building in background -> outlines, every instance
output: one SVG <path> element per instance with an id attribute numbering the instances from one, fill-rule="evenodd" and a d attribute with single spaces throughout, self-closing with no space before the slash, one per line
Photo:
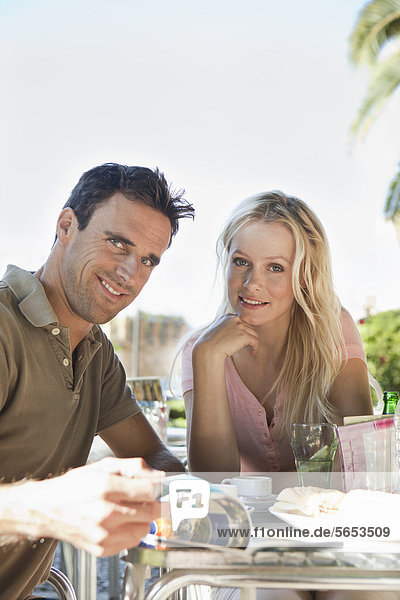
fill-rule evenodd
<path id="1" fill-rule="evenodd" d="M 119 315 L 102 327 L 112 342 L 117 353 L 125 369 L 128 378 L 133 377 L 148 377 L 157 376 L 165 380 L 169 377 L 172 364 L 180 341 L 190 328 L 184 319 L 177 316 L 157 315 L 139 311 L 133 316 Z M 176 374 L 180 375 L 181 367 L 179 359 L 176 366 Z"/>

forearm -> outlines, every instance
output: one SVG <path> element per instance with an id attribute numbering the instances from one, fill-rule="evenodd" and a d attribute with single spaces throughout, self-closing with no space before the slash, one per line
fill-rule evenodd
<path id="1" fill-rule="evenodd" d="M 44 537 L 48 537 L 67 541 L 84 550 L 98 556 L 113 555 L 128 547 L 136 545 L 149 530 L 150 522 L 162 514 L 158 500 L 163 474 L 148 468 L 142 459 L 124 459 L 108 458 L 96 463 L 73 469 L 63 475 L 41 481 L 31 481 L 0 486 L 0 544 L 8 543 L 22 537 L 34 539 Z"/>
<path id="2" fill-rule="evenodd" d="M 238 448 L 230 410 L 225 378 L 225 358 L 212 356 L 194 349 L 193 354 L 193 400 L 189 441 L 189 463 L 192 471 L 231 472 L 236 472 L 240 470 L 240 464 Z"/>
<path id="3" fill-rule="evenodd" d="M 334 410 L 334 420 L 338 425 L 342 425 L 344 416 L 361 415 L 373 415 L 373 410 L 367 368 L 361 360 L 357 359 L 349 359 L 346 365 L 336 378 L 332 386 L 329 397 L 329 401 Z"/>
<path id="4" fill-rule="evenodd" d="M 161 471 L 170 472 L 184 472 L 185 468 L 181 461 L 172 454 L 162 443 L 156 445 L 149 451 L 145 453 L 143 457 L 147 464 L 153 468 Z"/>
<path id="5" fill-rule="evenodd" d="M 35 539 L 41 537 L 57 537 L 57 532 L 54 526 L 54 520 L 48 509 L 47 501 L 50 493 L 49 485 L 47 481 L 39 481 L 29 480 L 0 486 L 0 535 L 17 539 L 21 537 Z"/>
<path id="6" fill-rule="evenodd" d="M 168 450 L 146 418 L 142 413 L 138 414 L 104 431 L 100 434 L 102 438 L 112 450 L 117 457 L 124 458 L 135 456 L 140 456 L 153 468 L 158 470 L 170 472 L 183 472 L 185 469 L 181 462 Z"/>

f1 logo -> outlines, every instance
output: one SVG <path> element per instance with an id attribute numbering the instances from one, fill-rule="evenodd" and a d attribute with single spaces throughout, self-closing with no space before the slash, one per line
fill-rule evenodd
<path id="1" fill-rule="evenodd" d="M 172 525 L 173 530 L 176 531 L 180 522 L 185 519 L 198 518 L 203 518 L 208 514 L 210 493 L 210 486 L 208 481 L 200 479 L 178 479 L 170 482 L 169 487 L 170 506 Z"/>

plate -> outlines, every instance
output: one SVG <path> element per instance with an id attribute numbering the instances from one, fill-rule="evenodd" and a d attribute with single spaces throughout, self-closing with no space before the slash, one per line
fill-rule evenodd
<path id="1" fill-rule="evenodd" d="M 328 515 L 323 518 L 318 518 L 290 513 L 277 511 L 273 507 L 269 507 L 269 512 L 276 517 L 287 523 L 293 527 L 304 530 L 305 529 L 312 531 L 321 527 L 326 528 L 335 526 L 336 522 L 336 515 Z"/>
<path id="2" fill-rule="evenodd" d="M 275 529 L 284 530 L 284 541 L 289 542 L 306 545 L 313 545 L 318 547 L 343 548 L 343 541 L 334 537 L 324 537 L 322 533 L 325 529 L 332 531 L 336 521 L 333 515 L 328 515 L 324 518 L 318 518 L 277 511 L 270 507 L 269 512 L 273 515 L 289 525 L 289 528 L 283 524 L 277 527 L 275 522 Z M 281 535 L 276 534 L 276 540 L 281 539 Z M 308 530 L 308 535 L 303 535 L 304 530 Z"/>

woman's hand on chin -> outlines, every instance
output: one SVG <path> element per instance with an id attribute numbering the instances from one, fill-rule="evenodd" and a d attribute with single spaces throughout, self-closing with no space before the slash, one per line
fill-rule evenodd
<path id="1" fill-rule="evenodd" d="M 222 316 L 207 329 L 202 334 L 195 343 L 193 350 L 194 355 L 199 354 L 210 353 L 214 360 L 221 359 L 225 361 L 226 358 L 231 356 L 243 348 L 248 347 L 251 353 L 255 354 L 258 348 L 258 334 L 252 326 L 244 323 L 237 314 L 228 313 Z"/>

